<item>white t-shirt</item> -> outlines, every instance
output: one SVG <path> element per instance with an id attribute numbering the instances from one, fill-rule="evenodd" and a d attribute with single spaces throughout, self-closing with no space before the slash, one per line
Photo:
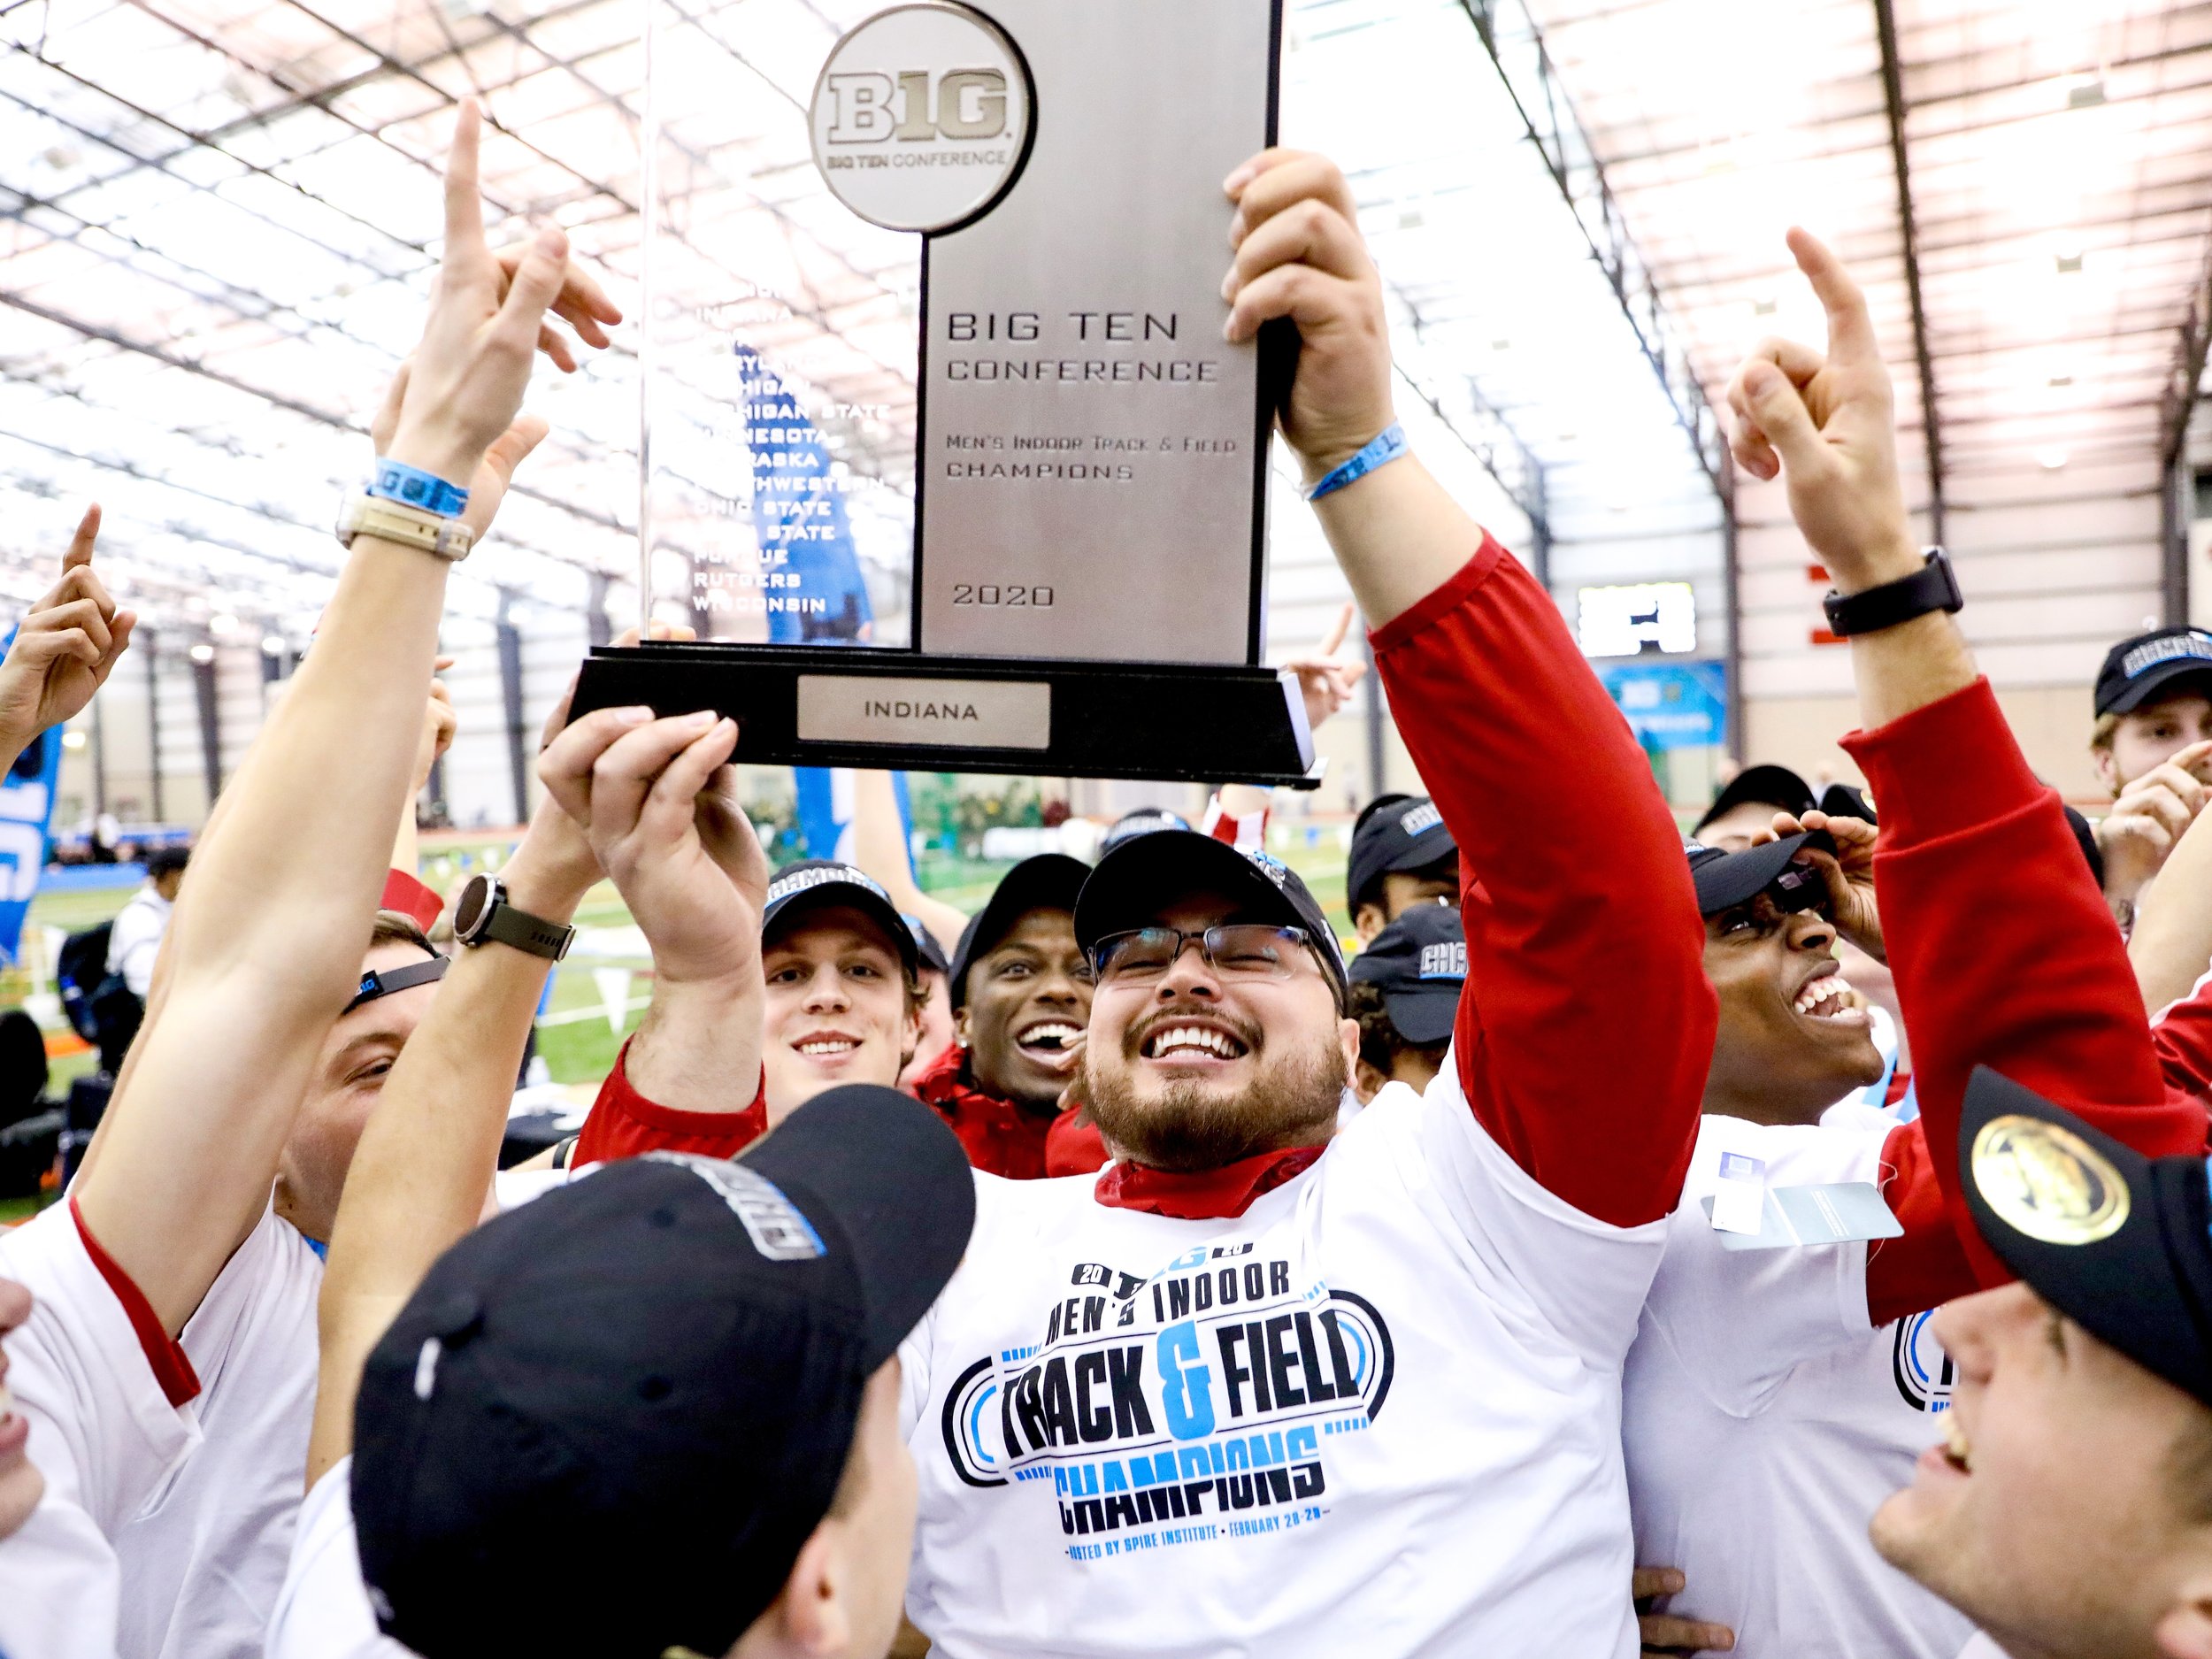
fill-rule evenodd
<path id="1" fill-rule="evenodd" d="M 123 1659 L 255 1659 L 283 1575 L 302 1491 L 319 1365 L 317 1310 L 323 1264 L 298 1232 L 271 1211 L 234 1254 L 179 1338 L 203 1386 L 192 1405 L 203 1443 L 139 1515 L 113 1536 L 127 1586 L 118 1647 Z"/>
<path id="2" fill-rule="evenodd" d="M 173 906 L 150 885 L 134 894 L 111 922 L 106 968 L 110 973 L 121 973 L 129 989 L 142 999 L 148 995 L 159 946 Z"/>
<path id="3" fill-rule="evenodd" d="M 1978 1632 L 1958 1655 L 1956 1659 L 2010 1659 L 2010 1655 L 1988 1635 Z"/>
<path id="4" fill-rule="evenodd" d="M 31 1457 L 49 1480 L 49 1496 L 31 1527 L 0 1548 L 0 1647 L 12 1659 L 258 1659 L 268 1615 L 281 1585 L 303 1481 L 318 1364 L 316 1309 L 322 1264 L 296 1229 L 269 1212 L 234 1255 L 178 1340 L 201 1386 L 196 1396 L 172 1408 L 114 1293 L 94 1268 L 65 1207 L 57 1206 L 0 1240 L 0 1272 L 24 1280 L 40 1299 L 31 1325 L 10 1341 L 11 1382 L 32 1422 Z M 15 1633 L 22 1605 L 56 1606 L 55 1586 L 82 1582 L 86 1599 L 61 1603 L 68 1642 Z M 25 1536 L 81 1565 L 51 1580 L 19 1545 Z M 19 1571 L 38 1589 L 17 1594 Z"/>
<path id="5" fill-rule="evenodd" d="M 58 1204 L 0 1238 L 0 1275 L 23 1283 L 36 1298 L 30 1319 L 7 1339 L 8 1386 L 29 1425 L 28 1456 L 45 1479 L 45 1496 L 20 1530 L 0 1545 L 0 1650 L 13 1659 L 114 1659 L 122 1579 L 111 1539 L 201 1442 L 193 1412 L 171 1405 L 125 1310 L 96 1267 L 66 1206 Z"/>
<path id="6" fill-rule="evenodd" d="M 1881 1501 L 1910 1481 L 1914 1459 L 1940 1436 L 1934 1417 L 1949 1405 L 1949 1371 L 1924 1314 L 1876 1330 L 1868 1323 L 1865 1242 L 1732 1253 L 1723 1249 L 1700 1201 L 1715 1191 L 1724 1148 L 1764 1158 L 1769 1187 L 1879 1180 L 1882 1148 L 1897 1125 L 1886 1112 L 1841 1104 L 1814 1126 L 1770 1126 L 1708 1116 L 1626 1369 L 1624 1422 L 1639 1563 L 1679 1568 L 1686 1582 L 1667 1611 L 1732 1625 L 1743 1659 L 1955 1659 L 1973 1629 L 1969 1620 L 1880 1560 L 1868 1539 L 1868 1521 Z"/>
<path id="7" fill-rule="evenodd" d="M 1426 1095 L 1380 1094 L 1311 1166 L 1233 1218 L 1183 1220 L 1099 1204 L 1091 1177 L 1015 1183 L 978 1174 L 978 1224 L 961 1269 L 903 1349 L 904 1420 L 922 1490 L 908 1612 L 944 1656 L 1105 1655 L 1190 1659 L 1231 1653 L 1546 1655 L 1546 1659 L 1619 1659 L 1638 1650 L 1619 1418 L 1619 1371 L 1666 1238 L 1663 1222 L 1624 1231 L 1580 1214 L 1520 1170 L 1479 1126 L 1449 1061 Z"/>
<path id="8" fill-rule="evenodd" d="M 409 1649 L 379 1632 L 360 1571 L 357 1543 L 349 1505 L 350 1455 L 338 1462 L 313 1486 L 300 1510 L 288 1568 L 268 1628 L 266 1659 L 410 1659 Z"/>

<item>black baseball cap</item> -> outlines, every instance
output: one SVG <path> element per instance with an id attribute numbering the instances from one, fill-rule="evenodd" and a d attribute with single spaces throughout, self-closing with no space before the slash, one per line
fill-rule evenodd
<path id="1" fill-rule="evenodd" d="M 1317 902 L 1296 872 L 1265 851 L 1240 849 L 1194 831 L 1164 830 L 1129 840 L 1102 859 L 1089 873 L 1074 909 L 1077 943 L 1087 954 L 1106 935 L 1154 925 L 1163 905 L 1194 889 L 1216 889 L 1236 900 L 1248 918 L 1301 927 L 1306 932 L 1342 1009 L 1348 998 L 1348 977 L 1335 933 Z"/>
<path id="2" fill-rule="evenodd" d="M 849 906 L 877 920 L 886 937 L 900 953 L 903 967 L 910 976 L 918 970 L 918 951 L 914 933 L 884 887 L 856 867 L 832 861 L 805 859 L 778 869 L 770 882 L 763 911 L 762 933 L 764 943 L 809 910 L 827 905 Z"/>
<path id="3" fill-rule="evenodd" d="M 1039 909 L 1071 912 L 1092 867 L 1067 855 L 1038 854 L 1015 865 L 1002 879 L 983 909 L 968 922 L 956 948 L 949 973 L 950 999 L 956 1010 L 964 1005 L 967 974 L 975 959 L 995 948 L 1024 915 Z"/>
<path id="4" fill-rule="evenodd" d="M 2212 680 L 2212 632 L 2194 627 L 2175 627 L 2151 632 L 2120 641 L 2107 654 L 2094 684 L 2094 712 L 2099 716 L 2131 712 L 2178 680 L 2195 675 Z"/>
<path id="5" fill-rule="evenodd" d="M 1684 849 L 1689 860 L 1701 916 L 1712 916 L 1747 902 L 1791 872 L 1797 851 L 1806 847 L 1833 853 L 1834 841 L 1823 831 L 1810 830 L 1732 853 L 1686 841 Z M 1826 896 L 1826 885 L 1816 872 L 1807 872 L 1816 898 Z M 1808 903 L 1786 908 L 1809 908 Z"/>
<path id="6" fill-rule="evenodd" d="M 1149 805 L 1125 813 L 1110 826 L 1100 841 L 1101 856 L 1132 838 L 1165 829 L 1189 830 L 1192 826 L 1186 818 L 1169 810 Z"/>
<path id="7" fill-rule="evenodd" d="M 1456 856 L 1456 843 L 1430 797 L 1386 793 L 1369 803 L 1356 820 L 1349 854 L 1347 886 L 1347 908 L 1356 914 L 1361 903 L 1379 901 L 1381 879 L 1387 873 L 1418 870 Z"/>
<path id="8" fill-rule="evenodd" d="M 901 918 L 913 936 L 919 966 L 924 970 L 942 973 L 949 973 L 949 964 L 942 948 L 930 933 L 918 917 L 910 913 L 901 912 Z"/>
<path id="9" fill-rule="evenodd" d="M 1765 803 L 1799 817 L 1816 805 L 1816 795 L 1802 777 L 1789 768 L 1777 764 L 1763 764 L 1745 767 L 1719 792 L 1693 830 L 1693 835 L 1722 816 L 1746 803 Z"/>
<path id="10" fill-rule="evenodd" d="M 1429 1047 L 1450 1038 L 1466 973 L 1466 947 L 1463 916 L 1457 909 L 1440 903 L 1415 906 L 1386 926 L 1351 960 L 1349 979 L 1371 984 L 1380 991 L 1392 1025 L 1406 1042 Z"/>
<path id="11" fill-rule="evenodd" d="M 2208 1193 L 2208 1159 L 2199 1155 L 2147 1158 L 2036 1093 L 1986 1067 L 1976 1068 L 1964 1096 L 1959 1150 L 1962 1185 L 1978 1230 L 1994 1253 L 2044 1300 L 2109 1346 L 2212 1407 L 2212 1194 Z"/>
<path id="12" fill-rule="evenodd" d="M 849 1457 L 865 1385 L 926 1311 L 958 1265 L 974 1220 L 973 1181 L 958 1141 L 933 1110 L 891 1089 L 856 1084 L 824 1092 L 732 1162 L 664 1152 L 611 1164 L 486 1224 L 441 1257 L 367 1360 L 357 1400 L 351 1497 L 364 1577 L 382 1631 L 426 1659 L 508 1652 L 594 1659 L 658 1659 L 672 1647 L 723 1655 L 780 1592 L 797 1551 L 827 1510 Z M 549 1563 L 588 1556 L 606 1583 L 638 1592 L 585 1597 L 513 1591 L 541 1581 Z"/>

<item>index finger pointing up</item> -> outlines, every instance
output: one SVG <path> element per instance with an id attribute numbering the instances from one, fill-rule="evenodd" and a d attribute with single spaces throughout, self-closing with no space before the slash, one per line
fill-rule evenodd
<path id="1" fill-rule="evenodd" d="M 62 566 L 64 572 L 90 564 L 101 523 L 101 508 L 96 503 L 88 507 L 73 534 L 70 546 L 65 555 Z"/>
<path id="2" fill-rule="evenodd" d="M 1341 646 L 1350 626 L 1355 612 L 1355 604 L 1348 602 L 1343 607 L 1333 628 L 1322 644 L 1319 654 L 1324 657 L 1334 656 Z"/>
<path id="3" fill-rule="evenodd" d="M 478 165 L 480 124 L 478 106 L 472 99 L 463 99 L 459 104 L 445 173 L 445 256 L 449 261 L 457 251 L 470 251 L 484 248 Z"/>
<path id="4" fill-rule="evenodd" d="M 1838 257 L 1822 242 L 1801 227 L 1792 227 L 1786 238 L 1798 265 L 1824 307 L 1828 333 L 1828 355 L 1832 359 L 1878 357 L 1878 349 L 1863 294 Z"/>

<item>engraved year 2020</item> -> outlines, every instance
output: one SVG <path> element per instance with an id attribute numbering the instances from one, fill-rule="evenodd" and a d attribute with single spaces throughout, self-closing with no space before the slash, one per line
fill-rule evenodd
<path id="1" fill-rule="evenodd" d="M 956 606 L 976 606 L 1017 608 L 1050 608 L 1054 605 L 1055 589 L 1048 586 L 956 583 L 954 587 L 953 603 Z"/>

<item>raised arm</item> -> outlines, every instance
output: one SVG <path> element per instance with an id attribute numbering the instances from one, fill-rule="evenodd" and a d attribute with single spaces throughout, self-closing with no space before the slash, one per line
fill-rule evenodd
<path id="1" fill-rule="evenodd" d="M 2128 949 L 2146 1007 L 2155 1011 L 2188 997 L 2212 966 L 2212 813 L 2199 813 L 2168 856 L 2149 902 L 2139 912 Z"/>
<path id="2" fill-rule="evenodd" d="M 178 1333 L 267 1203 L 274 1171 L 319 1044 L 355 985 L 418 744 L 449 566 L 432 554 L 365 534 L 355 541 L 312 649 L 255 744 L 197 852 L 168 931 L 155 1000 L 74 1196 L 83 1225 L 139 1287 L 168 1332 Z M 484 242 L 476 186 L 477 113 L 464 105 L 448 171 L 445 258 L 424 339 L 412 360 L 380 453 L 470 488 L 467 519 L 481 534 L 516 465 L 544 434 L 543 422 L 517 417 L 545 311 L 564 288 L 566 240 L 549 228 L 508 283 Z"/>
<path id="3" fill-rule="evenodd" d="M 495 1175 L 514 1083 L 550 963 L 541 956 L 492 941 L 461 949 L 423 1018 L 397 1058 L 358 1143 L 336 1216 L 319 1302 L 320 1370 L 306 1474 L 308 1487 L 351 1448 L 353 1406 L 365 1359 L 436 1258 L 476 1224 Z M 531 915 L 566 924 L 600 873 L 588 846 L 565 812 L 547 798 L 501 876 L 510 901 Z"/>
<path id="4" fill-rule="evenodd" d="M 0 764 L 11 764 L 39 733 L 80 712 L 104 682 L 127 646 L 135 624 L 135 613 L 119 609 L 92 567 L 102 514 L 96 503 L 86 508 L 62 558 L 60 579 L 27 612 L 0 663 Z"/>
<path id="5" fill-rule="evenodd" d="M 656 970 L 652 1002 L 608 1087 L 646 1100 L 663 1116 L 744 1113 L 757 1104 L 762 1071 L 761 1026 L 764 999 L 759 933 L 768 879 L 766 860 L 734 791 L 734 772 L 727 764 L 737 740 L 737 724 L 708 712 L 656 719 L 647 709 L 596 710 L 571 726 L 546 747 L 539 770 L 549 793 L 579 825 L 651 946 Z M 580 1148 L 596 1140 L 588 1124 Z M 603 1089 L 595 1118 L 609 1102 Z"/>
<path id="6" fill-rule="evenodd" d="M 957 909 L 925 893 L 917 883 L 891 772 L 860 769 L 854 773 L 853 864 L 884 887 L 899 911 L 919 918 L 949 957 L 970 918 Z"/>
<path id="7" fill-rule="evenodd" d="M 1891 1197 L 1909 1227 L 1939 1202 L 1982 1283 L 2007 1277 L 1983 1245 L 1955 1187 L 1958 1124 L 1964 1087 L 1975 1064 L 1986 1064 L 2088 1115 L 2099 1126 L 2150 1153 L 2203 1148 L 2204 1112 L 2163 1090 L 2126 952 L 2065 821 L 2058 796 L 2032 776 L 1953 618 L 1934 612 L 1851 641 L 1864 730 L 1845 741 L 1868 775 L 1882 821 L 1875 870 L 1885 936 L 1915 1056 L 1923 1141 L 1892 1144 L 1909 1157 Z M 1731 385 L 1736 460 L 1759 478 L 1784 477 L 1798 526 L 1842 593 L 1853 594 L 1917 572 L 1924 561 L 1911 540 L 1896 468 L 1891 385 L 1862 295 L 1833 255 L 1803 231 L 1791 233 L 1791 249 L 1828 313 L 1826 352 L 1786 342 L 1765 342 Z M 1870 1297 L 1876 1295 L 1879 1252 L 1870 1267 Z M 2002 892 L 1990 889 L 1991 872 L 2003 872 Z"/>
<path id="8" fill-rule="evenodd" d="M 1626 725 L 1577 649 L 1548 595 L 1410 457 L 1379 466 L 1315 505 L 1363 614 L 1402 735 L 1463 853 L 1469 969 L 1455 1039 L 1460 1079 L 1485 1129 L 1530 1173 L 1584 1212 L 1620 1226 L 1655 1221 L 1674 1207 L 1687 1164 L 1713 1038 L 1716 1001 L 1701 970 L 1701 930 L 1679 834 Z M 1247 338 L 1268 318 L 1293 317 L 1304 343 L 1282 427 L 1311 485 L 1391 426 L 1390 362 L 1379 281 L 1355 226 L 1355 206 L 1342 175 L 1321 158 L 1278 151 L 1258 157 L 1228 184 L 1238 203 L 1232 338 Z M 1599 1082 L 1589 1068 L 1593 1054 L 1633 1056 L 1633 1064 Z"/>

